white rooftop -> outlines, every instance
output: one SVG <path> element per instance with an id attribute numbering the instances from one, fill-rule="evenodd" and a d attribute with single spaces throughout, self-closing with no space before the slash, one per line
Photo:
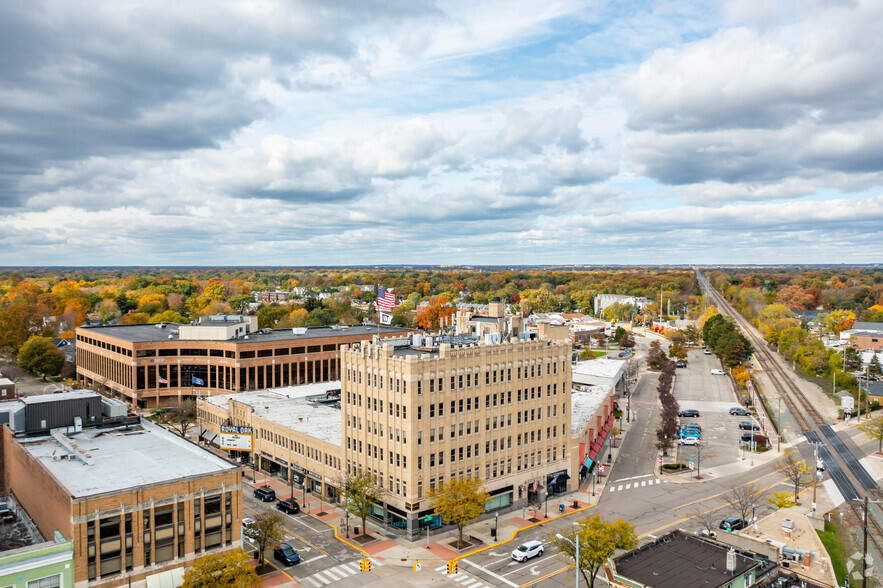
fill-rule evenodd
<path id="1" fill-rule="evenodd" d="M 92 466 L 80 460 L 53 460 L 53 456 L 65 456 L 70 453 L 61 443 L 52 437 L 19 440 L 22 446 L 48 470 L 73 497 L 86 497 L 160 483 L 172 482 L 186 477 L 210 474 L 236 469 L 237 467 L 166 430 L 143 419 L 140 425 L 107 429 L 90 429 L 67 435 L 82 450 L 92 458 Z"/>
<path id="2" fill-rule="evenodd" d="M 342 428 L 340 408 L 311 402 L 307 397 L 323 396 L 329 391 L 341 389 L 340 381 L 327 382 L 209 397 L 207 401 L 218 406 L 226 407 L 230 399 L 252 407 L 255 415 L 288 428 L 337 445 L 341 445 Z"/>
<path id="3" fill-rule="evenodd" d="M 573 388 L 571 398 L 571 434 L 574 435 L 581 433 L 591 418 L 612 392 L 611 386 L 594 386 L 582 387 L 581 385 L 580 389 Z"/>
<path id="4" fill-rule="evenodd" d="M 63 400 L 82 398 L 99 397 L 100 395 L 95 392 L 87 390 L 74 390 L 66 392 L 27 396 L 20 399 L 26 404 L 36 404 L 48 402 L 55 402 Z"/>
<path id="5" fill-rule="evenodd" d="M 617 359 L 610 359 L 606 357 L 602 357 L 592 360 L 581 361 L 573 365 L 572 370 L 574 378 L 579 375 L 583 375 L 595 378 L 602 378 L 617 379 L 624 368 L 626 361 Z"/>

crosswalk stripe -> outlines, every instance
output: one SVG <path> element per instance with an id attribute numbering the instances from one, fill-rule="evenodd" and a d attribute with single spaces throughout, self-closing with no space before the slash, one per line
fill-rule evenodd
<path id="1" fill-rule="evenodd" d="M 316 588 L 320 588 L 320 587 L 325 585 L 325 583 L 321 583 L 317 580 L 312 577 L 308 577 L 307 580 L 308 580 L 313 583 L 313 584 Z"/>
<path id="2" fill-rule="evenodd" d="M 467 578 L 462 582 L 463 586 L 471 586 L 471 585 L 476 583 L 478 581 L 476 580 L 471 578 Z"/>
<path id="3" fill-rule="evenodd" d="M 334 568 L 329 569 L 323 570 L 323 573 L 326 574 L 332 578 L 332 580 L 336 581 L 347 576 Z"/>
<path id="4" fill-rule="evenodd" d="M 347 567 L 344 565 L 340 565 L 334 568 L 336 572 L 341 573 L 345 576 L 353 575 L 354 574 L 358 572 L 352 570 L 351 568 Z"/>
<path id="5" fill-rule="evenodd" d="M 310 578 L 317 582 L 322 582 L 318 585 L 321 586 L 331 583 L 331 580 L 326 579 L 322 574 L 322 572 L 318 572 L 314 574 L 310 577 Z"/>
<path id="6" fill-rule="evenodd" d="M 626 486 L 626 490 L 630 489 L 631 488 L 631 484 L 627 484 Z"/>
<path id="7" fill-rule="evenodd" d="M 445 565 L 435 568 L 434 572 L 435 571 L 438 572 L 447 570 L 447 566 Z"/>
<path id="8" fill-rule="evenodd" d="M 644 487 L 646 483 L 647 482 L 643 481 L 641 483 L 641 487 Z"/>

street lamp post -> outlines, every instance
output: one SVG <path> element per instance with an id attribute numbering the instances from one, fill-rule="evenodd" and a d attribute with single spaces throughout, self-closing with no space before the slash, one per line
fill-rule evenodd
<path id="1" fill-rule="evenodd" d="M 561 533 L 556 534 L 556 537 L 562 540 L 564 540 L 574 545 L 576 551 L 575 554 L 575 560 L 576 564 L 575 569 L 575 588 L 579 588 L 580 565 L 579 550 L 579 532 L 575 536 L 575 543 L 569 539 L 560 534 Z M 578 525 L 575 522 L 574 525 Z"/>
<path id="2" fill-rule="evenodd" d="M 347 509 L 345 513 L 346 538 L 349 538 L 349 525 L 348 521 L 349 517 L 349 512 Z"/>

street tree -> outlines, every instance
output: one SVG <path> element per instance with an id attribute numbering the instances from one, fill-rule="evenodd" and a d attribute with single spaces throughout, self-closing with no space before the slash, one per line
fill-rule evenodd
<path id="1" fill-rule="evenodd" d="M 689 324 L 681 331 L 684 335 L 687 342 L 699 343 L 698 342 L 700 338 L 700 334 L 698 330 L 695 325 Z"/>
<path id="2" fill-rule="evenodd" d="M 595 577 L 602 566 L 618 549 L 627 550 L 635 548 L 638 544 L 633 525 L 621 520 L 610 522 L 596 514 L 578 521 L 579 529 L 563 534 L 564 540 L 552 535 L 549 540 L 563 557 L 578 569 L 587 586 L 592 586 Z M 575 546 L 578 535 L 579 541 L 579 558 L 577 562 Z"/>
<path id="3" fill-rule="evenodd" d="M 742 519 L 748 521 L 751 515 L 758 505 L 762 496 L 762 492 L 758 485 L 754 482 L 750 481 L 747 477 L 743 477 L 732 485 L 720 498 L 727 505 Z"/>
<path id="4" fill-rule="evenodd" d="M 700 444 L 693 446 L 692 456 L 695 466 L 695 476 L 697 479 L 701 479 L 701 466 L 707 461 L 712 459 L 717 456 L 710 448 L 708 445 L 700 443 Z"/>
<path id="5" fill-rule="evenodd" d="M 777 492 L 773 492 L 771 496 L 767 497 L 770 502 L 779 509 L 794 507 L 797 503 L 793 498 L 792 494 L 786 491 L 779 491 Z"/>
<path id="6" fill-rule="evenodd" d="M 186 438 L 188 432 L 195 423 L 197 419 L 197 415 L 196 400 L 184 400 L 180 404 L 164 409 L 164 413 L 166 421 L 176 433 L 180 435 L 182 438 Z"/>
<path id="7" fill-rule="evenodd" d="M 658 371 L 667 360 L 666 354 L 661 348 L 659 340 L 654 339 L 651 343 L 648 351 L 647 362 L 649 369 Z"/>
<path id="8" fill-rule="evenodd" d="M 883 374 L 883 369 L 881 369 L 881 365 L 879 360 L 877 354 L 873 354 L 868 366 L 867 375 L 869 380 L 878 380 Z"/>
<path id="9" fill-rule="evenodd" d="M 719 522 L 719 517 L 717 513 L 717 509 L 702 510 L 698 508 L 694 508 L 689 514 L 690 517 L 696 520 L 704 534 L 711 536 L 715 535 Z"/>
<path id="10" fill-rule="evenodd" d="M 869 418 L 859 424 L 858 427 L 869 439 L 878 441 L 878 453 L 883 452 L 883 416 L 878 416 L 873 418 Z"/>
<path id="11" fill-rule="evenodd" d="M 258 551 L 259 564 L 262 566 L 265 560 L 265 551 L 268 549 L 274 549 L 285 540 L 284 526 L 284 519 L 282 515 L 277 512 L 271 511 L 257 515 L 252 523 L 243 528 L 243 534 L 257 545 Z"/>
<path id="12" fill-rule="evenodd" d="M 794 495 L 795 501 L 798 501 L 800 487 L 805 486 L 811 481 L 810 470 L 806 463 L 794 449 L 788 449 L 776 463 L 779 469 L 794 486 Z"/>
<path id="13" fill-rule="evenodd" d="M 679 360 L 683 360 L 687 358 L 687 353 L 686 349 L 682 343 L 674 343 L 669 347 L 668 356 L 671 358 L 676 358 Z"/>
<path id="14" fill-rule="evenodd" d="M 623 330 L 622 335 L 618 338 L 619 346 L 624 349 L 630 349 L 634 348 L 636 343 L 631 331 Z"/>
<path id="15" fill-rule="evenodd" d="M 378 484 L 374 475 L 367 472 L 360 471 L 353 474 L 345 475 L 339 484 L 343 491 L 343 499 L 346 511 L 361 519 L 362 527 L 367 534 L 366 519 L 371 514 L 373 505 L 382 501 L 385 495 L 385 489 Z"/>
<path id="16" fill-rule="evenodd" d="M 857 348 L 850 346 L 845 348 L 843 361 L 844 367 L 844 371 L 849 372 L 853 372 L 858 370 L 861 368 L 862 362 L 861 354 Z"/>
<path id="17" fill-rule="evenodd" d="M 474 478 L 466 479 L 461 477 L 452 480 L 446 484 L 441 484 L 430 490 L 428 497 L 434 504 L 434 512 L 441 517 L 443 521 L 457 526 L 459 534 L 458 547 L 463 546 L 463 528 L 483 513 L 487 502 L 491 498 L 480 478 Z"/>
<path id="18" fill-rule="evenodd" d="M 65 362 L 65 354 L 54 345 L 51 338 L 47 337 L 32 336 L 22 346 L 18 354 L 18 363 L 20 367 L 35 375 L 41 375 L 44 382 L 46 381 L 46 375 L 57 375 Z"/>
<path id="19" fill-rule="evenodd" d="M 241 548 L 223 553 L 204 557 L 199 559 L 185 571 L 182 588 L 257 588 L 261 586 L 262 582 L 253 566 L 248 565 L 249 557 Z"/>

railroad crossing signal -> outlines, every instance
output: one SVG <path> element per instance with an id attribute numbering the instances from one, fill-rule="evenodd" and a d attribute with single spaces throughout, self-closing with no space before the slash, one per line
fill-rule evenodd
<path id="1" fill-rule="evenodd" d="M 364 558 L 360 559 L 360 570 L 363 572 L 370 572 L 371 570 L 371 559 L 369 558 Z"/>
<path id="2" fill-rule="evenodd" d="M 455 559 L 447 561 L 447 573 L 450 574 L 457 574 L 458 572 L 458 561 Z"/>

